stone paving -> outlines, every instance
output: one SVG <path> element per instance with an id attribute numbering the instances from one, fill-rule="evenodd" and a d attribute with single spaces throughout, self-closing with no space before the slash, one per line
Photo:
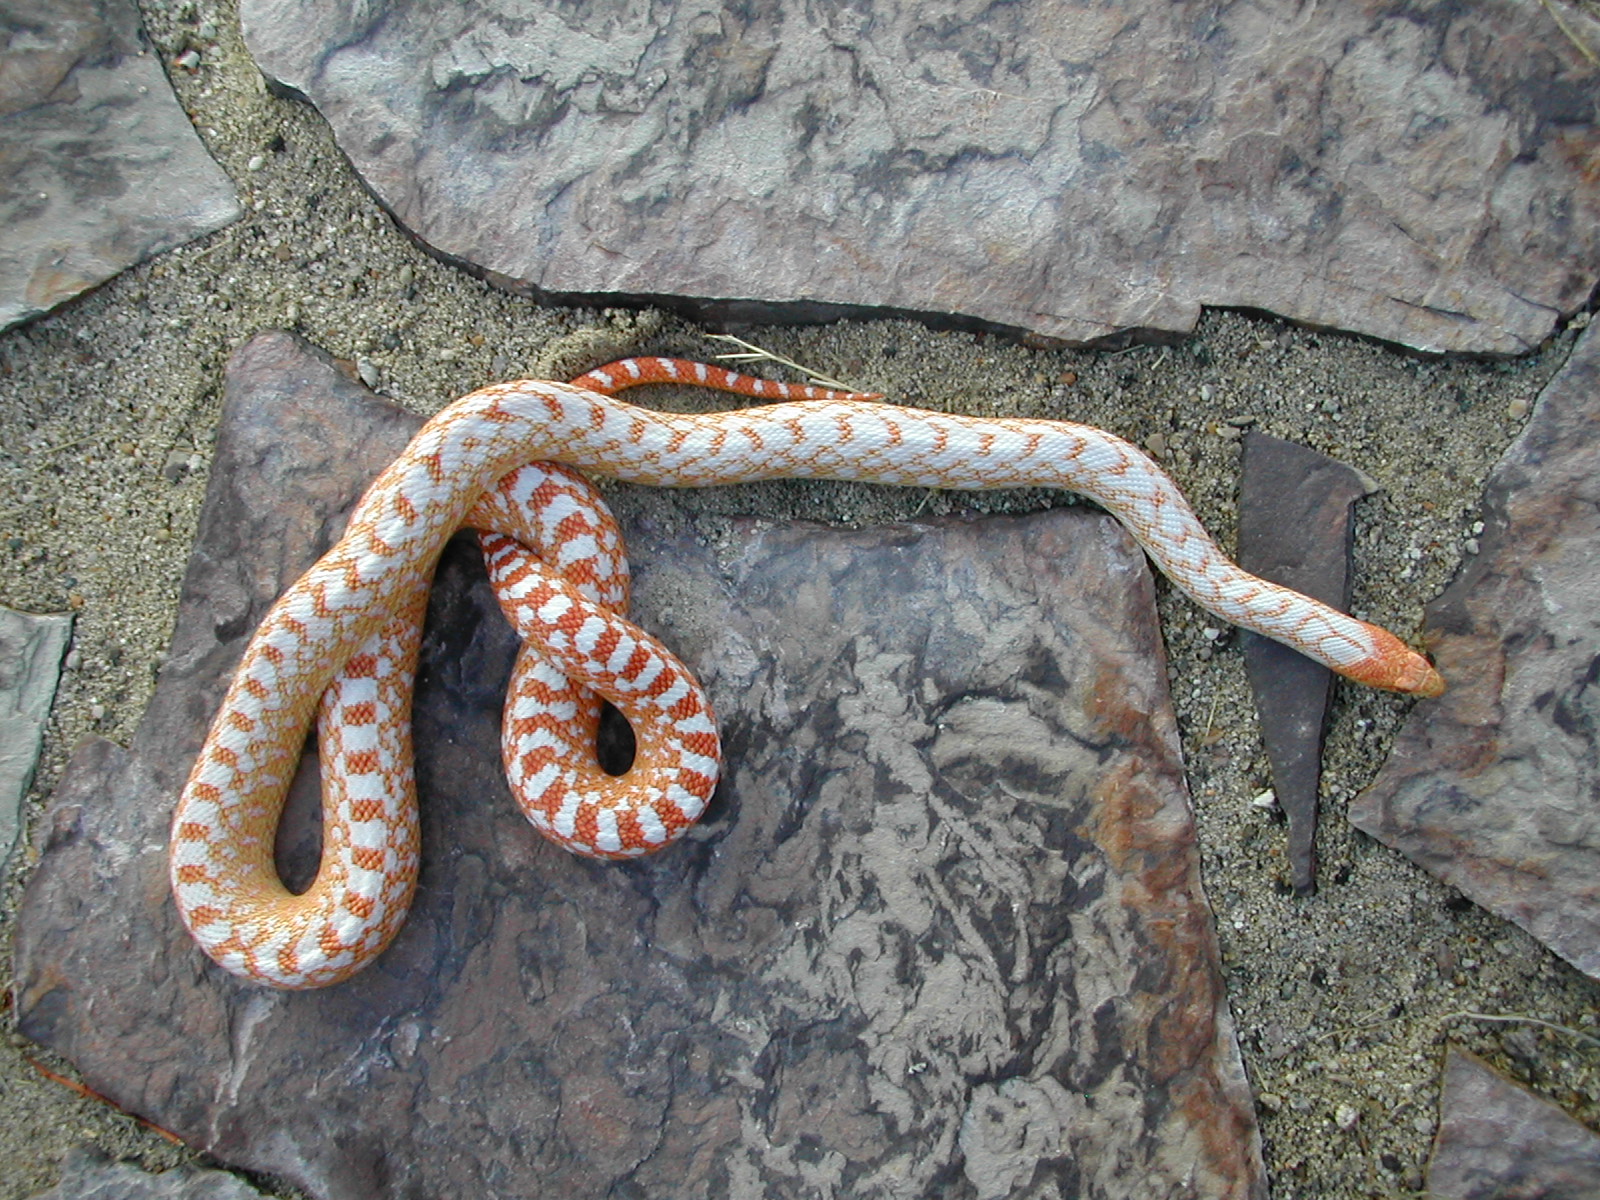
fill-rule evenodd
<path id="1" fill-rule="evenodd" d="M 161 64 L 148 52 L 134 0 L 50 0 L 44 3 L 13 3 L 0 8 L 0 230 L 0 329 L 39 314 L 99 284 L 132 264 L 233 222 L 242 213 L 230 181 L 205 150 L 172 93 Z"/>
<path id="2" fill-rule="evenodd" d="M 1188 1177 L 1196 1195 L 1263 1195 L 1266 1184 L 1201 892 L 1163 677 L 1142 676 L 1125 649 L 1154 643 L 1147 600 L 1094 589 L 1144 570 L 1125 545 L 1037 595 L 986 556 L 1002 545 L 1038 579 L 1107 537 L 1059 534 L 1083 514 L 841 535 L 752 528 L 736 573 L 692 540 L 637 538 L 642 603 L 691 592 L 728 606 L 697 627 L 665 600 L 654 616 L 699 657 L 742 765 L 681 861 L 615 870 L 561 860 L 501 814 L 431 810 L 434 855 L 414 926 L 368 983 L 285 1007 L 235 994 L 177 936 L 160 873 L 163 812 L 249 620 L 283 579 L 248 570 L 235 509 L 222 504 L 197 546 L 192 588 L 160 695 L 129 753 L 102 741 L 83 749 L 46 819 L 18 942 L 17 1008 L 23 1031 L 64 1049 L 97 1087 L 236 1165 L 277 1172 L 322 1197 L 400 1195 L 400 1176 L 505 1195 L 554 1178 L 573 1196 L 631 1183 L 654 1195 L 706 1180 L 712 1158 L 772 1196 L 915 1177 L 923 1194 L 954 1178 L 971 1194 L 1141 1195 L 1139 1180 Z M 265 73 L 317 103 L 377 198 L 433 250 L 502 285 L 558 299 L 600 295 L 659 300 L 698 314 L 808 320 L 886 308 L 1076 342 L 1190 328 L 1202 304 L 1259 308 L 1428 350 L 1512 353 L 1535 346 L 1588 299 L 1600 270 L 1596 89 L 1576 42 L 1535 31 L 1538 5 L 1420 6 L 1403 16 L 1135 5 L 1064 22 L 1044 5 L 881 6 L 869 16 L 784 3 L 652 14 L 616 1 L 572 28 L 551 9 L 520 23 L 494 9 L 394 4 L 341 26 L 326 5 L 245 3 L 245 34 Z M 1431 612 L 1432 648 L 1455 689 L 1422 708 L 1351 819 L 1600 978 L 1592 622 L 1597 334 L 1589 332 L 1490 482 L 1482 553 Z M 1 14 L 0 229 L 0 325 L 29 319 L 140 260 L 237 219 L 239 202 L 176 105 L 126 3 L 12 4 Z M 1486 1066 L 1452 1054 L 1431 1183 L 1442 1196 L 1593 1191 L 1594 1134 L 1541 1100 L 1538 1118 L 1563 1130 L 1501 1153 L 1533 1118 Z M 349 403 L 350 460 L 288 497 L 248 454 L 212 483 L 279 527 L 271 556 L 313 544 L 408 427 L 281 337 L 246 351 Z M 440 757 L 423 770 L 488 794 L 493 689 L 440 659 L 419 714 Z M 336 1067 L 394 1089 L 387 1104 L 280 1107 Z M 458 555 L 436 601 L 463 643 L 488 607 Z M 875 756 L 875 728 L 909 719 L 930 731 L 915 759 Z M 568 927 L 585 929 L 616 989 L 579 987 L 595 968 L 550 948 Z M 325 463 L 334 435 L 303 411 L 275 431 Z M 987 571 L 996 598 L 950 618 L 949 578 Z M 804 574 L 865 588 L 843 616 L 806 588 Z M 487 1084 L 488 1124 L 462 1132 L 456 1089 Z M 896 603 L 933 623 L 903 643 L 873 618 Z M 1078 692 L 1039 664 L 1078 655 L 1094 690 Z M 315 824 L 303 812 L 284 870 L 305 872 Z M 508 649 L 487 633 L 467 650 L 494 678 Z M 1064 749 L 1108 741 L 1131 758 L 1090 762 Z M 656 1130 L 651 1153 L 619 1160 L 620 1137 Z M 989 634 L 1029 648 L 1022 662 L 991 658 Z M 1579 39 L 1600 40 L 1584 10 L 1560 6 Z M 911 538 L 923 563 L 910 577 L 891 568 Z M 671 1035 L 660 1014 L 687 1003 L 695 1019 Z M 868 847 L 914 844 L 876 871 Z M 230 387 L 284 391 L 236 367 Z M 148 988 L 112 985 L 107 966 L 130 969 Z M 320 1028 L 330 1049 L 293 1049 Z"/>

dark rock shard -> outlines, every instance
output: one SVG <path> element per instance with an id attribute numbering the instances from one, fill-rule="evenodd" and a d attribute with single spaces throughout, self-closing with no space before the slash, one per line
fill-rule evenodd
<path id="1" fill-rule="evenodd" d="M 1131 539 L 1109 519 L 1083 510 L 843 531 L 734 523 L 719 553 L 650 519 L 632 528 L 638 615 L 701 672 L 716 705 L 726 744 L 725 780 L 703 825 L 664 855 L 624 866 L 581 861 L 543 842 L 512 808 L 497 767 L 498 708 L 513 649 L 467 540 L 454 542 L 435 587 L 415 711 L 424 829 L 423 874 L 412 915 L 389 952 L 349 983 L 314 993 L 275 993 L 232 980 L 189 945 L 166 894 L 166 828 L 175 794 L 245 635 L 276 591 L 326 545 L 360 485 L 403 443 L 417 419 L 368 396 L 287 335 L 262 335 L 235 355 L 205 520 L 159 691 L 129 750 L 92 742 L 77 757 L 41 831 L 42 862 L 26 894 L 16 949 L 18 1027 L 74 1060 L 92 1087 L 233 1165 L 276 1173 L 324 1200 L 413 1196 L 893 1196 L 995 1195 L 1012 1180 L 1064 1196 L 1265 1197 L 1256 1127 L 1224 997 L 1210 912 L 1203 900 L 1148 571 Z M 279 841 L 291 873 L 306 870 L 304 822 Z"/>
<path id="2" fill-rule="evenodd" d="M 1523 927 L 1589 975 L 1600 978 L 1600 827 L 1595 803 L 1600 791 L 1600 666 L 1600 372 L 1600 327 L 1583 333 L 1569 361 L 1542 393 L 1527 427 L 1494 469 L 1485 488 L 1481 550 L 1425 615 L 1426 637 L 1450 688 L 1439 701 L 1421 704 L 1412 712 L 1377 780 L 1350 807 L 1355 826 L 1395 847 L 1481 905 Z"/>
<path id="3" fill-rule="evenodd" d="M 19 834 L 21 805 L 34 774 L 40 752 L 45 723 L 56 692 L 64 652 L 71 634 L 72 618 L 67 614 L 32 615 L 0 607 L 0 868 L 6 864 Z"/>
<path id="4" fill-rule="evenodd" d="M 1475 1056 L 1452 1047 L 1446 1058 L 1439 1128 L 1428 1167 L 1428 1195 L 1443 1200 L 1591 1200 L 1600 1194 L 1600 1136 L 1564 1113 L 1559 1107 L 1504 1078 Z"/>
<path id="5" fill-rule="evenodd" d="M 1348 607 L 1352 504 L 1375 489 L 1373 481 L 1361 471 L 1302 446 L 1250 430 L 1245 437 L 1240 500 L 1239 562 L 1247 570 L 1344 610 Z M 1245 631 L 1242 635 L 1246 664 L 1271 765 L 1275 794 L 1288 822 L 1288 852 L 1294 889 L 1302 895 L 1315 891 L 1315 838 L 1323 731 L 1334 677 L 1326 667 L 1279 643 Z"/>
<path id="6" fill-rule="evenodd" d="M 1525 352 L 1586 302 L 1600 270 L 1600 180 L 1589 167 L 1600 140 L 1594 68 L 1537 6 L 1500 0 L 1464 5 L 1427 0 L 1390 11 L 1343 5 L 1317 10 L 1141 0 L 1110 5 L 879 0 L 869 6 L 789 0 L 707 6 L 620 0 L 515 6 L 387 0 L 352 8 L 305 0 L 243 0 L 246 41 L 266 75 L 315 102 L 370 188 L 424 243 L 508 286 L 565 297 L 619 294 L 673 303 L 712 318 L 819 319 L 862 307 L 965 318 L 1079 343 L 1131 329 L 1190 331 L 1202 305 L 1254 307 L 1432 350 Z"/>
<path id="7" fill-rule="evenodd" d="M 201 143 L 143 36 L 133 0 L 15 0 L 0 8 L 0 329 L 35 316 L 153 255 L 226 226 L 242 214 L 231 183 Z"/>
<path id="8" fill-rule="evenodd" d="M 182 1167 L 153 1175 L 129 1164 L 109 1161 L 97 1152 L 80 1149 L 69 1153 L 63 1165 L 62 1178 L 56 1187 L 33 1196 L 31 1200 L 259 1200 L 264 1195 L 237 1177 L 222 1171 Z"/>

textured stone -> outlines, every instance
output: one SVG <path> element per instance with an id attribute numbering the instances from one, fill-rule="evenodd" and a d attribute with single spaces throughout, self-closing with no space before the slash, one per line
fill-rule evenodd
<path id="1" fill-rule="evenodd" d="M 1475 1056 L 1451 1047 L 1446 1060 L 1439 1129 L 1428 1168 L 1428 1195 L 1443 1200 L 1591 1200 L 1600 1194 L 1600 1136 L 1564 1113 L 1560 1108 L 1504 1078 Z"/>
<path id="2" fill-rule="evenodd" d="M 1245 436 L 1240 496 L 1239 563 L 1247 570 L 1342 609 L 1348 607 L 1352 504 L 1375 489 L 1374 481 L 1359 471 L 1304 446 L 1251 431 Z M 1300 895 L 1315 891 L 1317 802 L 1325 719 L 1334 679 L 1328 668 L 1279 643 L 1245 631 L 1242 635 L 1246 665 L 1269 757 L 1276 796 L 1288 822 L 1288 851 L 1293 885 Z"/>
<path id="3" fill-rule="evenodd" d="M 246 39 L 265 74 L 316 103 L 370 188 L 426 244 L 517 289 L 669 299 L 709 317 L 823 317 L 859 306 L 963 317 L 1077 342 L 1132 329 L 1190 330 L 1202 305 L 1247 306 L 1431 349 L 1522 352 L 1586 302 L 1600 269 L 1600 140 L 1594 70 L 1539 6 L 1500 0 L 1320 6 L 1120 0 L 1116 3 L 756 0 L 739 5 L 598 0 L 577 4 L 380 0 L 352 8 L 305 0 L 242 0 Z"/>
<path id="4" fill-rule="evenodd" d="M 393 1196 L 1000 1196 L 1018 1182 L 1060 1196 L 1264 1197 L 1258 1138 L 1222 989 L 1210 913 L 1203 900 L 1148 571 L 1120 526 L 1086 510 L 846 531 L 734 523 L 715 554 L 673 519 L 669 494 L 631 529 L 639 617 L 699 670 L 716 705 L 726 745 L 726 776 L 704 823 L 668 853 L 626 866 L 578 860 L 543 842 L 513 809 L 497 771 L 497 715 L 513 649 L 468 541 L 455 541 L 436 582 L 415 709 L 425 844 L 417 903 L 393 947 L 365 973 L 326 991 L 282 995 L 238 982 L 204 961 L 182 933 L 165 886 L 166 821 L 183 775 L 246 634 L 277 590 L 327 544 L 362 481 L 403 442 L 417 419 L 370 398 L 285 335 L 262 335 L 235 356 L 207 507 L 168 664 L 129 752 L 95 741 L 78 755 L 41 831 L 41 863 L 24 898 L 16 956 L 18 1028 L 70 1057 L 95 1089 L 229 1163 L 276 1173 L 328 1200 Z M 315 829 L 297 810 L 278 846 L 289 879 L 306 879 Z"/>
<path id="5" fill-rule="evenodd" d="M 0 328 L 36 316 L 146 258 L 228 225 L 241 214 L 230 181 L 207 153 L 175 97 L 162 68 L 145 43 L 133 0 L 6 0 L 0 7 Z"/>
<path id="6" fill-rule="evenodd" d="M 37 764 L 45 723 L 56 691 L 63 654 L 71 634 L 71 616 L 63 614 L 31 615 L 0 607 L 0 868 L 8 861 L 20 828 L 20 808 Z"/>
<path id="7" fill-rule="evenodd" d="M 264 1195 L 237 1177 L 222 1171 L 179 1168 L 153 1175 L 129 1164 L 110 1162 L 97 1153 L 80 1149 L 69 1154 L 64 1164 L 60 1183 L 54 1188 L 35 1195 L 31 1200 L 259 1200 Z"/>
<path id="8" fill-rule="evenodd" d="M 1425 633 L 1439 668 L 1451 686 L 1441 700 L 1416 706 L 1377 780 L 1350 807 L 1353 824 L 1398 849 L 1490 910 L 1521 925 L 1588 974 L 1600 978 L 1600 687 L 1600 390 L 1600 328 L 1584 332 L 1567 364 L 1542 392 L 1528 425 L 1494 469 L 1485 488 L 1481 551 L 1425 615 Z"/>

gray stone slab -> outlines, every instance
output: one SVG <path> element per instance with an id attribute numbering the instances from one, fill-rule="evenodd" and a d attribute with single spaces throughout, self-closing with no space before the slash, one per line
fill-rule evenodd
<path id="1" fill-rule="evenodd" d="M 622 866 L 579 860 L 543 842 L 515 811 L 499 777 L 496 728 L 513 647 L 467 540 L 455 541 L 435 584 L 415 713 L 425 848 L 417 904 L 389 952 L 349 983 L 314 993 L 274 993 L 227 977 L 188 943 L 166 892 L 166 826 L 177 791 L 244 638 L 276 592 L 326 546 L 360 486 L 407 438 L 417 419 L 367 395 L 290 337 L 264 334 L 235 355 L 208 501 L 167 666 L 131 748 L 89 743 L 54 798 L 18 926 L 16 1010 L 20 1030 L 69 1056 L 95 1089 L 228 1163 L 275 1173 L 322 1197 L 561 1196 L 1264 1197 L 1258 1137 L 1225 1001 L 1211 916 L 1203 898 L 1148 569 L 1120 526 L 1087 510 L 855 530 L 735 523 L 713 550 L 662 516 L 631 528 L 639 617 L 696 667 L 716 704 L 727 756 L 724 781 L 703 824 L 665 854 Z M 278 845 L 287 880 L 308 878 L 315 823 L 298 807 Z"/>
<path id="2" fill-rule="evenodd" d="M 1517 353 L 1536 345 L 1589 297 L 1600 271 L 1600 178 L 1587 165 L 1600 138 L 1594 70 L 1539 5 L 1497 0 L 1465 5 L 1429 0 L 1396 8 L 1125 0 L 1112 4 L 984 0 L 652 4 L 642 0 L 489 4 L 468 0 L 380 0 L 354 7 L 304 0 L 242 0 L 246 40 L 266 75 L 315 102 L 372 191 L 425 243 L 511 287 L 566 296 L 624 295 L 671 300 L 704 316 L 815 319 L 858 307 L 953 315 L 1078 343 L 1132 329 L 1189 331 L 1203 305 L 1247 306 L 1429 349 Z M 1579 28 L 1600 43 L 1600 24 L 1568 7 Z"/>
<path id="3" fill-rule="evenodd" d="M 1600 632 L 1600 355 L 1600 327 L 1583 333 L 1568 363 L 1541 394 L 1527 427 L 1496 466 L 1485 488 L 1481 551 L 1425 615 L 1425 637 L 1451 690 L 1413 710 L 1377 780 L 1350 807 L 1354 825 L 1395 847 L 1485 907 L 1517 923 L 1590 975 L 1600 978 Z"/>
<path id="4" fill-rule="evenodd" d="M 80 1149 L 69 1154 L 63 1164 L 62 1177 L 57 1187 L 34 1195 L 31 1200 L 258 1200 L 265 1195 L 237 1177 L 222 1171 L 181 1167 L 154 1175 L 127 1163 L 111 1162 L 97 1152 Z"/>
<path id="5" fill-rule="evenodd" d="M 14 847 L 20 828 L 21 805 L 34 774 L 40 752 L 44 727 L 57 687 L 63 655 L 70 637 L 72 620 L 68 614 L 32 615 L 0 607 L 0 868 L 5 865 Z"/>
<path id="6" fill-rule="evenodd" d="M 1452 1047 L 1446 1057 L 1439 1128 L 1428 1167 L 1428 1195 L 1439 1200 L 1591 1200 L 1600 1194 L 1600 1135 L 1577 1122 L 1555 1105 L 1503 1077 L 1475 1056 Z"/>
<path id="7" fill-rule="evenodd" d="M 0 5 L 0 329 L 38 315 L 144 259 L 225 226 L 242 215 L 231 183 L 202 145 L 140 29 L 139 14 L 132 0 L 5 0 Z"/>
<path id="8" fill-rule="evenodd" d="M 1283 584 L 1342 610 L 1348 609 L 1353 504 L 1378 486 L 1364 473 L 1306 447 L 1251 430 L 1245 435 L 1240 495 L 1239 562 L 1246 571 Z M 1329 669 L 1284 645 L 1247 631 L 1241 631 L 1245 660 L 1269 758 L 1276 797 L 1288 823 L 1288 853 L 1292 885 L 1299 894 L 1310 894 L 1316 887 L 1315 840 L 1322 747 L 1327 708 L 1332 695 L 1333 675 Z"/>

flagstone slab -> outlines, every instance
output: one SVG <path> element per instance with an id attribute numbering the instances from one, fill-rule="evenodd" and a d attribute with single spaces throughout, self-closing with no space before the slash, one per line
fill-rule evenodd
<path id="1" fill-rule="evenodd" d="M 1300 445 L 1251 430 L 1244 437 L 1239 506 L 1239 565 L 1251 573 L 1281 584 L 1342 610 L 1349 610 L 1353 503 L 1377 489 L 1373 480 L 1355 468 Z M 1249 631 L 1241 631 L 1245 662 L 1268 755 L 1276 800 L 1288 824 L 1287 851 L 1293 888 L 1303 896 L 1316 890 L 1315 840 L 1323 742 L 1328 707 L 1333 691 L 1333 674 L 1327 667 L 1284 645 Z"/>
<path id="2" fill-rule="evenodd" d="M 38 315 L 147 258 L 228 225 L 242 214 L 230 180 L 205 150 L 144 36 L 134 0 L 10 0 L 0 8 L 0 329 Z"/>
<path id="3" fill-rule="evenodd" d="M 1190 331 L 1203 305 L 1251 307 L 1431 350 L 1522 353 L 1586 303 L 1600 275 L 1600 95 L 1595 68 L 1540 5 L 1503 0 L 1316 6 L 1123 0 L 1110 4 L 1024 0 L 690 2 L 378 0 L 351 8 L 307 0 L 242 0 L 246 41 L 266 76 L 315 103 L 370 189 L 423 243 L 511 288 L 564 298 L 618 295 L 673 304 L 708 318 L 821 319 L 859 308 L 942 315 L 1080 343 L 1133 330 Z M 1564 4 L 1577 33 L 1600 45 L 1600 23 Z"/>
<path id="4" fill-rule="evenodd" d="M 148 1173 L 130 1164 L 108 1161 L 103 1154 L 79 1147 L 67 1155 L 58 1186 L 34 1195 L 30 1200 L 258 1200 L 265 1195 L 234 1175 L 223 1171 L 180 1167 L 157 1174 Z"/>
<path id="5" fill-rule="evenodd" d="M 18 839 L 22 801 L 33 779 L 41 748 L 44 728 L 55 695 L 64 654 L 71 634 L 72 620 L 69 614 L 28 614 L 0 607 L 0 867 L 6 863 Z"/>
<path id="6" fill-rule="evenodd" d="M 1586 973 L 1600 979 L 1600 629 L 1600 335 L 1592 325 L 1580 338 L 1568 362 L 1541 394 L 1527 426 L 1495 468 L 1486 484 L 1480 552 L 1425 614 L 1425 638 L 1450 688 L 1440 700 L 1420 703 L 1411 714 L 1378 778 L 1351 804 L 1350 819 L 1357 827 L 1393 846 L 1483 906 L 1520 925 Z"/>
<path id="7" fill-rule="evenodd" d="M 1428 1194 L 1441 1200 L 1584 1200 L 1600 1195 L 1600 1136 L 1566 1114 L 1562 1109 L 1502 1076 L 1477 1057 L 1452 1047 L 1446 1059 L 1439 1128 L 1428 1168 Z"/>
<path id="8" fill-rule="evenodd" d="M 453 541 L 435 585 L 414 714 L 425 845 L 417 902 L 390 951 L 348 983 L 312 993 L 278 993 L 228 977 L 190 945 L 166 893 L 166 828 L 176 794 L 245 638 L 273 596 L 330 543 L 361 486 L 405 443 L 419 420 L 371 396 L 288 335 L 259 335 L 233 358 L 209 495 L 168 665 L 130 748 L 92 741 L 76 758 L 47 815 L 17 934 L 17 1027 L 72 1059 L 95 1089 L 226 1163 L 288 1178 L 317 1197 L 904 1196 L 1265 1197 L 1257 1129 L 1231 1026 L 1197 860 L 1148 568 L 1120 525 L 1084 510 L 854 530 L 735 521 L 710 543 L 666 501 L 629 525 L 638 617 L 699 671 L 716 706 L 725 746 L 725 778 L 702 825 L 662 855 L 623 865 L 580 860 L 542 841 L 513 808 L 498 771 L 499 708 L 514 649 L 469 540 Z M 307 764 L 278 854 L 290 884 L 310 878 L 316 841 Z"/>

